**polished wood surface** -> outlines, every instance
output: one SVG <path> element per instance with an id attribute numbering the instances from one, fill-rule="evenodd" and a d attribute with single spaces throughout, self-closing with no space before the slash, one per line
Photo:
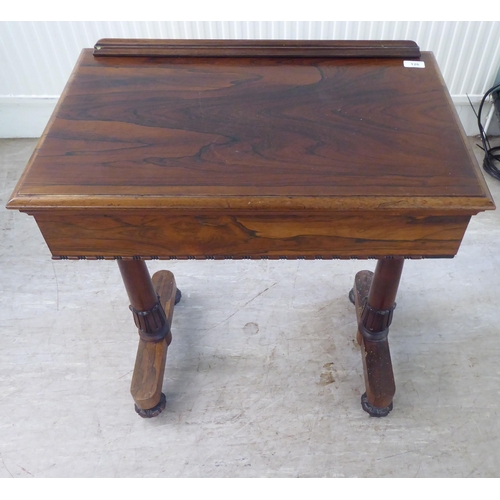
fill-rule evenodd
<path id="1" fill-rule="evenodd" d="M 420 56 L 419 46 L 413 41 L 365 41 L 333 40 L 209 40 L 184 40 L 124 39 L 101 39 L 94 45 L 94 56 L 136 56 L 159 57 L 183 56 L 208 57 L 267 57 L 271 56 L 286 57 L 401 57 L 411 58 Z"/>
<path id="2" fill-rule="evenodd" d="M 150 278 L 149 272 L 145 263 L 141 261 L 135 262 L 131 262 L 118 260 L 118 266 L 120 270 L 129 299 L 131 307 L 140 311 L 151 310 L 158 302 L 157 292 Z"/>
<path id="3" fill-rule="evenodd" d="M 146 198 L 147 208 L 185 208 L 188 197 L 189 207 L 220 210 L 222 197 L 226 207 L 259 209 L 261 198 L 273 197 L 274 209 L 301 210 L 304 197 L 309 199 L 308 209 L 338 209 L 336 197 L 341 197 L 344 209 L 373 208 L 389 208 L 438 209 L 461 208 L 465 204 L 478 211 L 492 205 L 474 158 L 463 137 L 431 53 L 422 53 L 425 69 L 405 68 L 401 59 L 186 58 L 94 57 L 91 50 L 84 50 L 51 122 L 34 155 L 27 172 L 9 205 L 13 208 L 32 208 L 54 206 L 57 195 L 57 207 L 132 208 L 139 197 Z M 422 198 L 421 205 L 415 205 L 415 197 Z"/>
<path id="4" fill-rule="evenodd" d="M 253 50 L 260 57 L 195 57 L 186 41 L 136 41 L 132 43 L 142 48 L 176 46 L 187 52 L 183 57 L 94 56 L 92 50 L 84 50 L 51 120 L 8 206 L 33 214 L 55 258 L 253 258 L 450 257 L 456 254 L 471 215 L 494 206 L 479 169 L 469 148 L 432 53 L 411 59 L 424 61 L 425 68 L 404 68 L 402 57 L 305 57 L 265 56 L 268 47 L 260 42 L 198 41 L 192 50 Z M 339 50 L 339 44 L 293 43 L 289 47 L 307 54 L 315 47 Z M 131 41 L 107 41 L 101 47 L 131 47 Z M 364 42 L 357 49 L 369 50 L 370 43 Z M 371 49 L 381 50 L 379 41 Z M 411 42 L 405 48 L 415 50 Z"/>
<path id="5" fill-rule="evenodd" d="M 122 211 L 64 214 L 48 211 L 34 215 L 54 258 L 67 258 L 106 259 L 139 257 L 143 259 L 230 258 L 234 259 L 251 258 L 289 259 L 300 258 L 380 258 L 397 255 L 412 258 L 424 256 L 449 257 L 456 254 L 471 216 L 449 215 L 440 216 L 420 214 L 402 215 L 395 213 L 302 213 L 291 212 L 251 213 L 231 212 L 225 215 L 191 211 L 185 214 L 152 212 L 132 213 Z"/>

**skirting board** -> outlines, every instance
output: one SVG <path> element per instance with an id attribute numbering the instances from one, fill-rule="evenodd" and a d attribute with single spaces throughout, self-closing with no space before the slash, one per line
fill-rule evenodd
<path id="1" fill-rule="evenodd" d="M 53 111 L 58 100 L 58 96 L 42 97 L 6 97 L 0 96 L 0 138 L 36 138 L 40 137 Z"/>
<path id="2" fill-rule="evenodd" d="M 466 96 L 458 95 L 460 96 L 451 96 L 458 114 L 467 136 L 475 136 L 479 134 L 477 118 Z M 497 115 L 494 113 L 487 131 L 488 135 L 496 136 L 500 135 L 500 123 Z M 486 125 L 488 114 L 492 106 L 492 101 L 487 100 L 484 105 L 481 115 L 481 122 L 484 127 Z M 469 96 L 477 114 L 479 107 L 482 96 Z"/>
<path id="3" fill-rule="evenodd" d="M 40 137 L 56 105 L 58 98 L 50 96 L 46 97 L 0 97 L 0 138 L 35 138 Z M 478 135 L 477 119 L 471 108 L 466 96 L 452 96 L 454 103 L 463 126 L 467 135 L 472 136 Z M 488 131 L 489 135 L 500 135 L 500 125 L 498 119 L 495 115 L 492 120 Z M 485 124 L 487 115 L 491 104 L 486 102 L 482 115 L 482 123 Z M 476 110 L 479 106 L 480 96 L 470 96 Z"/>

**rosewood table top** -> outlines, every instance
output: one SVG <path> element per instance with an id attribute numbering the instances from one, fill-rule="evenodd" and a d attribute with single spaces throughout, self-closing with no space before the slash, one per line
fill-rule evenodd
<path id="1" fill-rule="evenodd" d="M 34 214 L 55 257 L 151 257 L 220 256 L 293 257 L 297 255 L 333 257 L 402 256 L 454 256 L 469 217 L 494 205 L 469 147 L 432 53 L 421 53 L 413 42 L 371 43 L 375 56 L 361 42 L 350 51 L 340 42 L 295 43 L 284 48 L 275 42 L 244 44 L 213 42 L 197 51 L 181 41 L 167 47 L 101 39 L 94 50 L 84 49 L 53 115 L 8 206 Z M 117 224 L 144 228 L 145 215 L 177 218 L 170 224 L 182 225 L 182 216 L 216 216 L 221 238 L 227 240 L 240 228 L 250 239 L 266 238 L 263 217 L 275 216 L 297 222 L 299 216 L 309 219 L 311 231 L 319 237 L 313 250 L 299 243 L 295 255 L 289 245 L 255 244 L 246 250 L 226 244 L 227 250 L 208 244 L 204 249 L 160 239 L 160 245 L 126 245 L 138 236 L 114 234 L 114 226 L 101 220 L 101 243 L 106 234 L 108 244 L 91 245 L 69 228 L 71 221 L 91 213 L 116 217 Z M 369 218 L 376 213 L 386 218 L 384 234 L 394 215 L 414 218 L 382 245 L 374 228 L 364 226 L 346 243 L 346 231 L 356 227 L 359 214 Z M 315 224 L 342 213 L 349 222 L 339 234 L 319 234 Z M 428 221 L 431 232 L 448 232 L 437 244 L 429 235 L 418 233 L 412 242 L 400 232 L 423 229 L 418 217 L 439 217 Z M 306 236 L 303 226 L 282 238 Z M 153 234 L 164 224 L 150 219 Z M 220 217 L 234 216 L 230 229 Z M 372 248 L 363 247 L 362 239 L 372 240 Z M 149 240 L 143 229 L 139 239 Z"/>

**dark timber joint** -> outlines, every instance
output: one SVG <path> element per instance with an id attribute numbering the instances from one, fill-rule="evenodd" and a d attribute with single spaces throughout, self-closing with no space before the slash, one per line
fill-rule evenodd
<path id="1" fill-rule="evenodd" d="M 143 409 L 139 407 L 135 403 L 135 410 L 137 414 L 143 418 L 152 418 L 156 417 L 165 409 L 166 405 L 166 398 L 165 394 L 161 393 L 161 395 L 159 403 L 153 407 L 149 409 Z"/>
<path id="2" fill-rule="evenodd" d="M 135 324 L 138 328 L 140 337 L 147 342 L 157 342 L 165 338 L 170 332 L 170 326 L 167 320 L 164 310 L 159 301 L 158 301 L 152 309 L 144 311 L 137 311 L 131 304 L 129 307 L 133 314 Z"/>
<path id="3" fill-rule="evenodd" d="M 358 330 L 364 340 L 374 342 L 381 342 L 386 341 L 389 333 L 389 329 L 387 328 L 384 330 L 377 332 L 372 332 L 368 330 L 362 325 L 358 325 Z"/>
<path id="4" fill-rule="evenodd" d="M 387 331 L 386 335 L 387 335 L 389 326 L 392 322 L 393 312 L 396 307 L 396 303 L 390 308 L 383 310 L 378 310 L 370 306 L 367 301 L 364 305 L 361 315 L 361 321 L 364 327 L 368 332 L 373 333 L 377 332 L 377 336 L 383 333 L 383 331 Z"/>
<path id="5" fill-rule="evenodd" d="M 379 408 L 371 405 L 369 401 L 366 392 L 361 397 L 361 403 L 363 410 L 367 412 L 372 417 L 384 417 L 388 415 L 393 408 L 393 403 L 391 402 L 387 407 L 383 408 Z"/>

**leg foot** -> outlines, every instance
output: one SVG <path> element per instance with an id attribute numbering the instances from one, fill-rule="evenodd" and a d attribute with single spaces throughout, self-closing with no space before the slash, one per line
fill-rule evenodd
<path id="1" fill-rule="evenodd" d="M 153 407 L 149 409 L 145 409 L 139 408 L 135 403 L 135 410 L 137 414 L 143 418 L 153 418 L 157 416 L 165 409 L 166 405 L 166 398 L 165 394 L 161 393 L 161 395 L 159 403 Z"/>
<path id="2" fill-rule="evenodd" d="M 348 296 L 350 302 L 355 305 L 355 295 L 354 288 L 350 290 Z"/>
<path id="3" fill-rule="evenodd" d="M 384 417 L 388 415 L 393 408 L 393 403 L 391 402 L 387 407 L 383 408 L 378 408 L 370 404 L 366 392 L 361 397 L 361 404 L 364 411 L 368 413 L 372 417 Z"/>
<path id="4" fill-rule="evenodd" d="M 373 416 L 386 416 L 393 408 L 392 400 L 396 391 L 388 341 L 389 328 L 395 306 L 395 299 L 403 265 L 403 259 L 382 259 L 378 261 L 375 273 L 368 271 L 362 271 L 356 274 L 353 292 L 358 326 L 357 340 L 361 347 L 366 391 L 361 400 L 363 409 Z"/>
<path id="5" fill-rule="evenodd" d="M 181 293 L 180 289 L 176 289 L 176 293 L 174 305 L 177 305 L 180 301 L 182 297 L 182 293 Z"/>

